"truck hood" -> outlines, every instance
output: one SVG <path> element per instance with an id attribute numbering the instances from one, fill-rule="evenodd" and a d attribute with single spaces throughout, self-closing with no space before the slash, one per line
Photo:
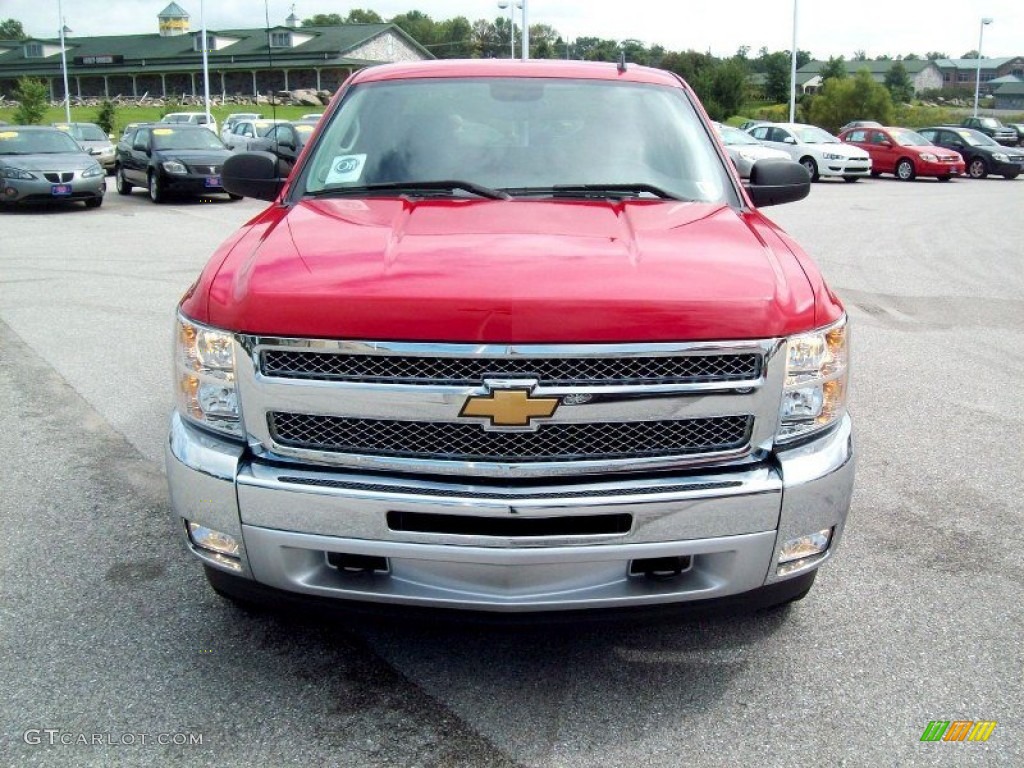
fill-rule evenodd
<path id="1" fill-rule="evenodd" d="M 758 212 L 741 212 L 720 204 L 657 202 L 336 199 L 302 201 L 291 208 L 273 207 L 257 218 L 203 284 L 209 285 L 205 319 L 214 326 L 262 335 L 383 340 L 508 343 L 623 342 L 765 338 L 808 329 L 814 325 L 814 291 L 799 264 L 771 226 Z"/>

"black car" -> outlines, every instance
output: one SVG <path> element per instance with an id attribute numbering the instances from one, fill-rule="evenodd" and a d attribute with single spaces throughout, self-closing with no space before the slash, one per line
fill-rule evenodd
<path id="1" fill-rule="evenodd" d="M 318 124 L 317 120 L 304 120 L 278 124 L 263 137 L 251 142 L 248 149 L 253 150 L 272 152 L 282 161 L 280 172 L 284 175 L 290 173 L 293 165 Z"/>
<path id="2" fill-rule="evenodd" d="M 990 174 L 998 175 L 1008 179 L 1015 179 L 1024 169 L 1024 151 L 1003 146 L 988 136 L 978 131 L 966 128 L 938 126 L 919 130 L 916 132 L 936 145 L 957 151 L 964 159 L 969 177 L 978 179 L 984 178 Z"/>
<path id="3" fill-rule="evenodd" d="M 1016 131 L 1002 124 L 998 119 L 990 117 L 967 117 L 962 120 L 961 127 L 974 129 L 990 137 L 1000 144 L 1010 146 L 1015 146 L 1018 142 Z"/>
<path id="4" fill-rule="evenodd" d="M 116 149 L 115 176 L 117 192 L 127 196 L 135 186 L 146 188 L 152 201 L 157 203 L 164 202 L 170 193 L 185 193 L 195 195 L 226 192 L 221 184 L 221 169 L 226 159 L 232 155 L 217 135 L 204 126 L 181 124 L 142 124 L 123 136 Z M 241 199 L 236 195 L 229 195 L 233 199 Z"/>
<path id="5" fill-rule="evenodd" d="M 1017 136 L 1017 142 L 1018 146 L 1024 146 L 1024 123 L 1009 123 L 1005 126 L 1012 130 L 1014 130 Z"/>

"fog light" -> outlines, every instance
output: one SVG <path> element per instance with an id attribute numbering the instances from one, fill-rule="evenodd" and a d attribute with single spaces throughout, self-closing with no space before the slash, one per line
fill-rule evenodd
<path id="1" fill-rule="evenodd" d="M 187 522 L 187 528 L 190 539 L 195 546 L 201 549 L 218 554 L 234 558 L 240 558 L 240 544 L 235 538 L 229 535 L 203 526 L 193 522 Z"/>
<path id="2" fill-rule="evenodd" d="M 820 557 L 828 549 L 832 535 L 832 529 L 830 528 L 792 539 L 784 543 L 780 551 L 777 571 L 778 575 L 784 575 L 807 565 Z"/>

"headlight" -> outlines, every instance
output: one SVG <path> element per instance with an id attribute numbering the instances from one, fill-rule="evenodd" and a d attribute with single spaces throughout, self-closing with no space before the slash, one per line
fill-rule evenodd
<path id="1" fill-rule="evenodd" d="M 748 162 L 754 162 L 757 160 L 757 156 L 751 152 L 743 151 L 739 151 L 738 156 L 742 159 Z"/>
<path id="2" fill-rule="evenodd" d="M 82 173 L 82 178 L 89 178 L 93 177 L 104 176 L 105 172 L 101 166 L 97 165 L 87 169 Z"/>
<path id="3" fill-rule="evenodd" d="M 847 158 L 842 155 L 835 153 L 823 152 L 822 155 L 823 159 L 828 160 L 843 160 Z"/>
<path id="4" fill-rule="evenodd" d="M 845 315 L 839 322 L 814 332 L 790 337 L 787 342 L 787 367 L 780 414 L 780 425 L 776 442 L 787 442 L 827 428 L 838 421 L 845 412 L 848 372 L 848 343 L 847 320 Z"/>
<path id="5" fill-rule="evenodd" d="M 177 406 L 182 415 L 197 423 L 226 434 L 239 437 L 243 435 L 240 409 L 235 381 L 234 339 L 232 334 L 199 325 L 179 315 L 176 323 L 174 349 L 174 375 Z"/>
<path id="6" fill-rule="evenodd" d="M 922 160 L 929 162 L 933 162 L 937 161 L 937 156 L 931 153 L 922 153 L 920 156 Z"/>
<path id="7" fill-rule="evenodd" d="M 5 166 L 0 168 L 0 177 L 11 179 L 31 180 L 37 178 L 32 173 L 18 168 Z"/>
<path id="8" fill-rule="evenodd" d="M 183 175 L 189 173 L 186 167 L 182 162 L 171 160 L 169 161 L 164 161 L 162 164 L 164 171 L 170 174 Z"/>
<path id="9" fill-rule="evenodd" d="M 1002 162 L 1008 162 L 1009 158 L 1006 154 L 1002 153 L 995 153 L 991 156 L 996 160 Z"/>

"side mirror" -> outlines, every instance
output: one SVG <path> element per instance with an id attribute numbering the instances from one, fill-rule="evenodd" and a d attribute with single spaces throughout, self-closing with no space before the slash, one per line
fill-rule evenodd
<path id="1" fill-rule="evenodd" d="M 143 143 L 135 143 L 131 148 L 135 151 L 147 152 L 147 146 Z"/>
<path id="2" fill-rule="evenodd" d="M 783 141 L 783 143 L 794 145 L 797 143 L 795 138 L 787 136 Z"/>
<path id="3" fill-rule="evenodd" d="M 268 152 L 244 152 L 227 157 L 222 170 L 222 182 L 224 189 L 233 194 L 269 201 L 275 201 L 287 179 L 280 174 L 276 156 Z"/>
<path id="4" fill-rule="evenodd" d="M 750 179 L 746 189 L 751 200 L 755 207 L 762 207 L 797 201 L 808 196 L 811 186 L 810 176 L 806 168 L 799 163 L 786 159 L 765 159 L 755 162 L 750 171 Z"/>

